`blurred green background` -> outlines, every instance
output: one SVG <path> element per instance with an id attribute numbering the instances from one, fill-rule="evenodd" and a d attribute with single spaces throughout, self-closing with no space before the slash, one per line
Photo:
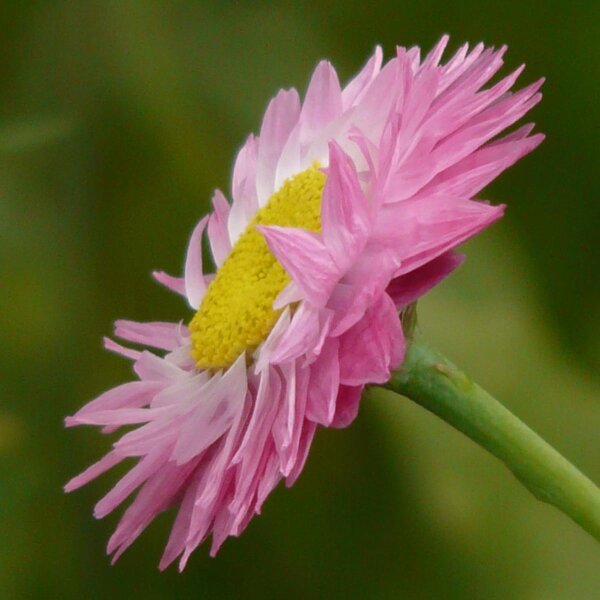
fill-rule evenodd
<path id="1" fill-rule="evenodd" d="M 468 246 L 469 259 L 462 269 L 420 303 L 421 325 L 429 339 L 591 476 L 600 482 L 600 401 L 598 366 L 600 353 L 598 177 L 600 22 L 597 2 L 412 2 L 239 2 L 92 0 L 4 0 L 1 4 L 0 153 L 1 375 L 0 398 L 0 598 L 355 598 L 572 600 L 600 598 L 600 546 L 558 512 L 535 501 L 501 465 L 459 434 L 409 402 L 383 398 L 364 403 L 358 420 L 346 431 L 320 431 L 303 475 L 291 491 L 279 487 L 240 540 L 230 539 L 215 560 L 199 549 L 182 576 L 173 568 L 161 575 L 156 568 L 173 514 L 162 517 L 113 568 L 103 552 L 117 515 L 96 523 L 90 509 L 117 476 L 112 473 L 71 496 L 62 495 L 62 484 L 108 449 L 109 441 L 90 429 L 62 430 L 62 419 L 88 399 L 131 376 L 127 362 L 102 351 L 101 342 L 115 318 L 180 320 L 191 317 L 185 305 L 149 280 L 153 268 L 179 273 L 186 241 L 215 186 L 228 190 L 233 155 L 248 131 L 256 131 L 267 100 L 279 87 L 294 85 L 302 91 L 318 58 L 331 58 L 344 80 L 360 67 L 376 43 L 382 43 L 389 58 L 396 44 L 430 47 L 444 31 L 452 34 L 451 51 L 464 41 L 509 44 L 508 68 L 527 62 L 524 83 L 546 75 L 545 98 L 531 116 L 548 137 L 542 147 L 502 177 L 481 196 L 510 206 L 505 219 Z"/>

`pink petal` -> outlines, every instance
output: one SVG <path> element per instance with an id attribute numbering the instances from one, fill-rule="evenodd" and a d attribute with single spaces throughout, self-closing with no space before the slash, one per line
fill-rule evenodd
<path id="1" fill-rule="evenodd" d="M 281 383 L 277 374 L 274 370 L 269 370 L 262 373 L 254 407 L 249 423 L 242 441 L 235 455 L 232 459 L 232 463 L 239 465 L 236 475 L 235 493 L 229 506 L 229 510 L 233 513 L 239 513 L 255 480 L 260 461 L 264 454 L 265 446 L 278 410 L 281 391 Z"/>
<path id="2" fill-rule="evenodd" d="M 188 373 L 182 370 L 176 365 L 170 362 L 165 358 L 156 355 L 148 351 L 140 352 L 133 369 L 141 380 L 172 382 L 183 377 L 187 377 Z"/>
<path id="3" fill-rule="evenodd" d="M 276 169 L 281 153 L 291 131 L 298 121 L 300 113 L 300 99 L 295 89 L 281 90 L 270 103 L 265 114 L 261 128 L 258 146 L 258 151 L 256 185 L 258 202 L 258 206 L 263 206 L 274 192 L 274 185 Z"/>
<path id="4" fill-rule="evenodd" d="M 418 195 L 441 194 L 466 197 L 470 197 L 476 194 L 501 173 L 525 155 L 532 151 L 544 140 L 544 136 L 540 134 L 520 139 L 512 137 L 520 132 L 531 131 L 527 126 L 512 135 L 486 145 L 445 170 L 433 179 Z"/>
<path id="5" fill-rule="evenodd" d="M 181 335 L 187 335 L 187 328 L 183 327 L 179 324 L 162 322 L 155 322 L 143 323 L 125 320 L 119 320 L 115 322 L 115 335 L 128 341 L 170 351 L 174 350 L 181 345 Z"/>
<path id="6" fill-rule="evenodd" d="M 339 116 L 342 111 L 342 98 L 340 86 L 336 71 L 328 61 L 321 61 L 316 68 L 310 81 L 300 115 L 301 133 L 300 144 L 304 144 L 313 138 L 328 124 Z"/>
<path id="7" fill-rule="evenodd" d="M 107 391 L 85 405 L 75 414 L 76 417 L 89 412 L 93 412 L 101 410 L 111 410 L 119 408 L 140 408 L 149 404 L 154 396 L 164 388 L 164 384 L 154 381 L 133 381 L 118 386 Z"/>
<path id="8" fill-rule="evenodd" d="M 123 553 L 137 538 L 157 515 L 167 509 L 176 498 L 180 490 L 184 485 L 197 463 L 191 462 L 183 466 L 178 466 L 172 463 L 166 463 L 145 483 L 133 502 L 127 509 L 120 520 L 119 525 L 108 542 L 107 553 L 114 554 L 112 561 L 113 565 Z"/>
<path id="9" fill-rule="evenodd" d="M 381 69 L 383 54 L 381 46 L 376 46 L 374 54 L 368 61 L 358 75 L 347 84 L 342 92 L 342 102 L 344 110 L 348 109 L 352 106 L 359 103 L 369 87 Z"/>
<path id="10" fill-rule="evenodd" d="M 195 409 L 189 415 L 178 436 L 176 444 L 171 457 L 178 464 L 182 464 L 198 455 L 221 436 L 229 429 L 242 405 L 247 389 L 245 356 L 241 355 L 224 375 L 218 387 L 205 397 L 199 395 Z"/>
<path id="11" fill-rule="evenodd" d="M 156 450 L 145 457 L 123 477 L 119 481 L 96 505 L 94 511 L 94 516 L 99 519 L 102 518 L 111 512 L 119 505 L 154 473 L 166 459 L 166 452 L 164 448 L 157 448 Z"/>
<path id="12" fill-rule="evenodd" d="M 171 531 L 168 542 L 160 562 L 159 567 L 161 571 L 167 568 L 181 553 L 185 547 L 187 536 L 189 529 L 192 513 L 197 492 L 202 481 L 202 477 L 205 472 L 201 463 L 195 470 L 188 483 L 176 518 Z M 202 457 L 205 462 L 207 457 Z"/>
<path id="13" fill-rule="evenodd" d="M 374 226 L 372 241 L 390 250 L 402 265 L 396 272 L 395 277 L 411 271 L 460 244 L 502 216 L 504 206 L 493 206 L 480 202 L 448 197 L 427 197 L 403 202 L 383 207 Z M 368 269 L 368 264 L 364 264 L 364 269 Z"/>
<path id="14" fill-rule="evenodd" d="M 379 302 L 369 308 L 362 319 L 348 331 L 340 337 L 339 357 L 340 361 L 340 382 L 346 385 L 355 386 L 370 383 L 384 383 L 389 380 L 391 370 L 398 366 L 404 355 L 404 339 L 400 320 L 395 306 L 391 298 L 387 294 L 383 294 Z"/>
<path id="15" fill-rule="evenodd" d="M 100 460 L 89 467 L 80 474 L 69 481 L 64 487 L 64 492 L 71 492 L 83 486 L 121 462 L 124 458 L 113 452 L 109 452 Z"/>
<path id="16" fill-rule="evenodd" d="M 284 332 L 270 358 L 272 364 L 283 363 L 294 359 L 315 349 L 322 337 L 322 330 L 328 327 L 330 317 L 326 309 L 319 309 L 303 301 L 295 312 L 290 324 Z"/>
<path id="17" fill-rule="evenodd" d="M 438 43 L 428 54 L 423 62 L 422 69 L 426 69 L 438 66 L 440 60 L 447 45 L 449 40 L 449 36 L 445 33 L 441 38 Z"/>
<path id="18" fill-rule="evenodd" d="M 331 424 L 336 412 L 336 403 L 339 387 L 339 359 L 338 355 L 339 343 L 337 338 L 329 338 L 323 347 L 318 359 L 311 365 L 306 412 L 306 418 L 319 424 L 326 426 Z"/>
<path id="19" fill-rule="evenodd" d="M 104 348 L 108 350 L 135 361 L 138 360 L 142 353 L 138 351 L 127 348 L 116 342 L 107 337 L 103 337 L 103 342 Z"/>
<path id="20" fill-rule="evenodd" d="M 268 226 L 256 227 L 264 236 L 271 251 L 279 261 L 301 291 L 304 297 L 317 306 L 324 306 L 339 275 L 328 251 L 316 234 L 305 230 L 290 227 Z"/>
<path id="21" fill-rule="evenodd" d="M 264 342 L 258 347 L 253 356 L 255 363 L 254 370 L 257 374 L 270 366 L 272 355 L 276 350 L 283 336 L 289 327 L 290 321 L 290 309 L 286 307 L 281 314 L 275 325 Z"/>
<path id="22" fill-rule="evenodd" d="M 352 387 L 350 386 L 340 385 L 338 394 L 335 415 L 330 427 L 340 428 L 344 428 L 354 421 L 358 413 L 363 389 L 363 386 L 358 386 Z"/>
<path id="23" fill-rule="evenodd" d="M 323 191 L 322 206 L 322 233 L 323 241 L 340 271 L 344 270 L 353 262 L 355 257 L 362 249 L 366 243 L 370 228 L 369 202 L 362 190 L 352 161 L 335 142 L 331 141 L 329 147 L 330 159 L 326 183 Z"/>
<path id="24" fill-rule="evenodd" d="M 415 270 L 392 280 L 386 290 L 386 292 L 392 299 L 399 310 L 414 302 L 439 283 L 457 268 L 461 265 L 466 256 L 450 251 L 427 263 Z"/>
<path id="25" fill-rule="evenodd" d="M 152 275 L 156 281 L 157 281 L 165 287 L 185 297 L 185 282 L 184 278 L 175 277 L 161 271 L 154 271 Z"/>
<path id="26" fill-rule="evenodd" d="M 305 420 L 303 426 L 299 442 L 299 446 L 295 462 L 286 478 L 286 486 L 291 487 L 296 482 L 304 467 L 315 433 L 317 424 L 307 420 Z"/>

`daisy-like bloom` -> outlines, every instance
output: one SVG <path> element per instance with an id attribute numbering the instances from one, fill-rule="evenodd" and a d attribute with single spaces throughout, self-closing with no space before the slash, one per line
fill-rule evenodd
<path id="1" fill-rule="evenodd" d="M 193 550 L 211 534 L 213 556 L 227 537 L 240 534 L 281 479 L 291 486 L 302 471 L 317 426 L 345 427 L 356 417 L 362 392 L 366 384 L 384 384 L 403 360 L 405 344 L 399 313 L 461 264 L 453 249 L 502 216 L 503 208 L 472 199 L 489 181 L 539 144 L 544 136 L 531 134 L 532 124 L 498 137 L 540 100 L 541 80 L 515 92 L 510 91 L 523 68 L 484 88 L 501 67 L 505 49 L 463 46 L 444 64 L 440 63 L 447 36 L 421 61 L 419 48 L 400 48 L 384 67 L 379 47 L 357 76 L 342 89 L 332 64 L 322 61 L 313 72 L 303 103 L 294 89 L 280 91 L 269 103 L 258 136 L 250 135 L 235 159 L 230 203 L 220 191 L 214 193 L 212 213 L 201 220 L 191 235 L 182 278 L 154 272 L 157 281 L 184 297 L 195 312 L 187 326 L 179 323 L 116 321 L 115 336 L 159 351 L 129 349 L 107 339 L 106 347 L 132 360 L 137 379 L 107 391 L 66 420 L 67 425 L 97 425 L 106 433 L 133 425 L 102 459 L 66 485 L 71 492 L 129 457 L 138 461 L 95 506 L 95 517 L 104 517 L 139 489 L 107 545 L 115 561 L 159 513 L 173 506 L 179 509 L 160 565 L 163 569 L 179 556 L 182 570 Z M 214 275 L 202 271 L 201 240 L 206 230 L 216 268 Z"/>

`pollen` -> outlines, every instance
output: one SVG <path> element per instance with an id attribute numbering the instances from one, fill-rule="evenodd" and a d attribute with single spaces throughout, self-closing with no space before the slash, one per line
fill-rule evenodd
<path id="1" fill-rule="evenodd" d="M 229 255 L 218 270 L 209 286 L 198 310 L 190 324 L 192 344 L 192 355 L 199 368 L 215 370 L 229 367 L 244 352 L 251 353 L 265 340 L 279 317 L 281 310 L 274 310 L 272 306 L 275 299 L 290 281 L 290 277 L 270 251 L 262 234 L 256 229 L 256 225 L 274 225 L 299 228 L 317 232 L 321 229 L 321 199 L 326 177 L 315 165 L 310 168 L 288 179 L 258 212 L 234 245 Z"/>

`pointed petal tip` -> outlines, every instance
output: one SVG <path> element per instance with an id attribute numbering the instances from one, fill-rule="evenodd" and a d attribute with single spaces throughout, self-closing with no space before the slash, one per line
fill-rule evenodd
<path id="1" fill-rule="evenodd" d="M 76 478 L 73 478 L 63 486 L 63 490 L 65 493 L 69 493 L 78 489 L 77 483 L 76 482 Z"/>

